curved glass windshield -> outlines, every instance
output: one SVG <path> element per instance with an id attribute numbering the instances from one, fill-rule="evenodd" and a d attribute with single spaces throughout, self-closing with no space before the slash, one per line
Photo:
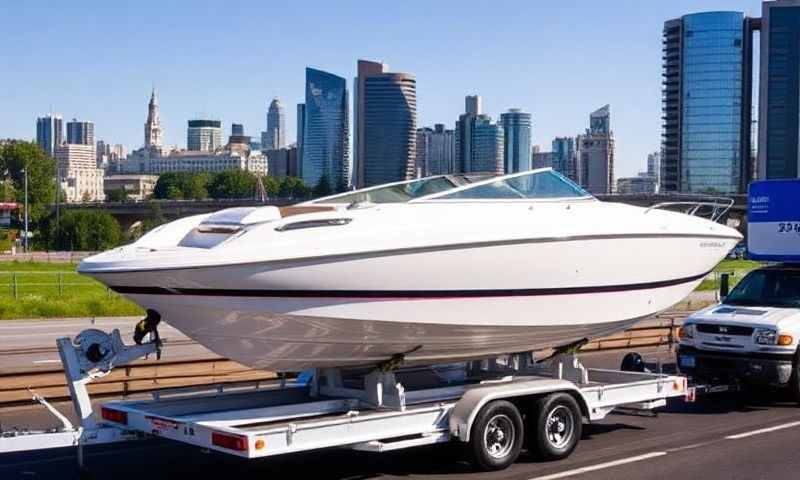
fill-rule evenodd
<path id="1" fill-rule="evenodd" d="M 523 174 L 503 177 L 490 181 L 482 182 L 453 191 L 434 195 L 424 199 L 449 200 L 470 199 L 474 200 L 485 199 L 537 199 L 560 198 L 573 198 L 590 197 L 589 193 L 559 173 L 550 169 L 533 171 Z"/>
<path id="2" fill-rule="evenodd" d="M 413 199 L 434 194 L 453 189 L 459 185 L 444 175 L 437 177 L 432 177 L 375 187 L 323 198 L 309 202 L 315 204 L 333 204 L 370 203 L 404 203 Z"/>
<path id="3" fill-rule="evenodd" d="M 800 306 L 800 270 L 765 269 L 752 271 L 743 278 L 724 300 L 725 305 L 754 306 L 795 307 Z"/>

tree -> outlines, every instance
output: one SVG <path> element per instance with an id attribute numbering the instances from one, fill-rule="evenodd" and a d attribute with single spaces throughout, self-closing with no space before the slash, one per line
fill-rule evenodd
<path id="1" fill-rule="evenodd" d="M 330 185 L 330 180 L 329 176 L 327 172 L 324 172 L 320 178 L 317 184 L 314 188 L 312 192 L 313 196 L 318 197 L 330 196 L 333 192 Z"/>
<path id="2" fill-rule="evenodd" d="M 54 202 L 56 193 L 55 174 L 55 161 L 47 156 L 39 146 L 33 143 L 21 141 L 16 141 L 5 145 L 0 145 L 0 175 L 7 171 L 12 183 L 12 188 L 16 193 L 19 201 L 24 188 L 24 176 L 23 169 L 27 169 L 28 181 L 29 221 L 35 229 L 39 224 L 50 212 L 50 205 Z"/>
<path id="3" fill-rule="evenodd" d="M 262 178 L 262 183 L 266 192 L 269 197 L 273 197 L 278 195 L 280 190 L 280 182 L 274 177 L 267 175 Z"/>
<path id="4" fill-rule="evenodd" d="M 14 188 L 13 183 L 10 179 L 6 181 L 0 178 L 0 202 L 16 202 L 16 193 Z"/>
<path id="5" fill-rule="evenodd" d="M 97 209 L 91 210 L 73 210 L 65 212 L 61 217 L 59 232 L 53 232 L 49 236 L 51 240 L 50 248 L 57 250 L 84 251 L 97 251 L 106 250 L 119 245 L 123 238 L 119 223 L 107 212 Z"/>
<path id="6" fill-rule="evenodd" d="M 124 202 L 128 200 L 128 196 L 127 192 L 123 186 L 119 188 L 114 190 L 109 191 L 106 195 L 106 200 L 110 202 Z"/>
<path id="7" fill-rule="evenodd" d="M 257 181 L 254 173 L 244 170 L 233 169 L 218 173 L 212 179 L 207 191 L 211 197 L 217 199 L 232 199 L 254 197 Z"/>
<path id="8" fill-rule="evenodd" d="M 290 176 L 282 179 L 279 190 L 279 196 L 286 198 L 305 198 L 309 196 L 312 190 L 299 178 Z"/>

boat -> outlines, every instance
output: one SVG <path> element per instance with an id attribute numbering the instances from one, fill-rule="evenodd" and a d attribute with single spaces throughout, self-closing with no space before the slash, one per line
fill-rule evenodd
<path id="1" fill-rule="evenodd" d="M 736 230 L 705 218 L 656 207 L 645 208 L 598 200 L 551 168 L 494 177 L 443 175 L 356 190 L 287 207 L 264 206 L 235 208 L 185 218 L 157 227 L 133 243 L 84 259 L 78 271 L 93 277 L 218 354 L 253 368 L 296 372 L 308 368 L 371 366 L 400 358 L 408 364 L 436 364 L 561 346 L 618 332 L 684 299 L 743 237 Z"/>

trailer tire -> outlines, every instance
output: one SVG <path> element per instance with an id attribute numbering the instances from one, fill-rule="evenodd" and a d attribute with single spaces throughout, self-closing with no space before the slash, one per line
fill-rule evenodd
<path id="1" fill-rule="evenodd" d="M 564 459 L 570 455 L 577 445 L 582 435 L 582 417 L 580 408 L 574 397 L 567 393 L 555 393 L 538 399 L 531 413 L 531 421 L 527 434 L 530 453 L 545 461 Z"/>
<path id="2" fill-rule="evenodd" d="M 524 441 L 524 426 L 521 414 L 513 403 L 503 400 L 495 400 L 484 406 L 477 415 L 471 429 L 468 450 L 471 463 L 477 469 L 484 471 L 492 471 L 505 469 L 513 463 L 519 455 Z"/>

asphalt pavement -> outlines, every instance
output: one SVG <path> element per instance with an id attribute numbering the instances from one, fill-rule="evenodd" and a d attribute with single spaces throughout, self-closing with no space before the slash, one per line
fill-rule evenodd
<path id="1" fill-rule="evenodd" d="M 92 318 L 32 320 L 0 320 L 0 373 L 15 370 L 61 366 L 56 346 L 56 340 L 61 337 L 73 337 L 86 328 L 97 328 L 106 332 L 119 329 L 125 343 L 132 343 L 133 330 L 140 317 L 98 317 Z M 169 348 L 165 348 L 163 357 L 166 361 L 192 358 L 209 358 L 215 355 L 163 321 L 159 326 L 159 334 Z"/>
<path id="2" fill-rule="evenodd" d="M 551 480 L 566 478 L 601 480 L 682 478 L 711 480 L 734 479 L 797 479 L 800 460 L 796 445 L 800 435 L 800 406 L 781 394 L 764 391 L 750 397 L 738 394 L 718 394 L 691 404 L 675 399 L 656 416 L 614 414 L 586 428 L 584 437 L 571 458 L 556 462 L 541 462 L 524 453 L 515 465 L 505 471 L 475 474 L 464 460 L 458 444 L 425 447 L 382 454 L 335 450 L 289 455 L 278 458 L 249 461 L 216 453 L 205 453 L 195 448 L 161 440 L 151 440 L 125 445 L 98 446 L 87 449 L 86 462 L 95 478 L 127 479 L 216 478 L 234 475 L 240 478 L 278 478 L 385 479 L 396 478 L 441 480 L 470 478 L 520 480 Z M 51 451 L 0 456 L 0 479 L 77 478 L 75 449 L 67 448 Z M 0 410 L 0 422 L 6 430 L 14 424 L 42 428 L 55 424 L 40 407 L 18 407 Z M 617 368 L 625 351 L 583 355 L 586 366 Z M 669 361 L 672 355 L 667 349 L 646 349 L 646 358 Z"/>

